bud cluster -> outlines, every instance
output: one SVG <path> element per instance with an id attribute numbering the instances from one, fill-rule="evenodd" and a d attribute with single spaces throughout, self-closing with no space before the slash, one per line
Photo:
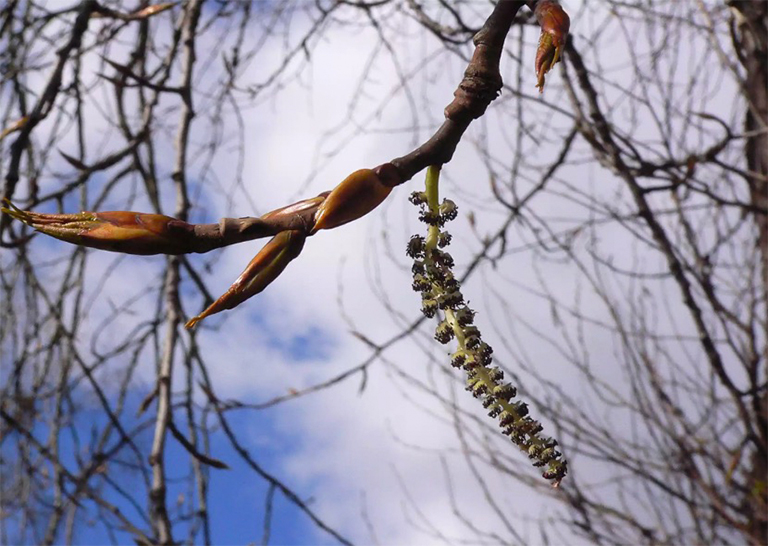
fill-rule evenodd
<path id="1" fill-rule="evenodd" d="M 429 236 L 413 235 L 408 243 L 406 252 L 413 260 L 413 289 L 421 294 L 423 315 L 431 319 L 440 313 L 442 317 L 435 330 L 435 339 L 444 345 L 456 338 L 458 347 L 451 357 L 451 365 L 464 371 L 466 375 L 466 390 L 481 401 L 489 416 L 497 419 L 504 433 L 525 452 L 537 467 L 547 467 L 542 476 L 557 486 L 567 472 L 567 465 L 560 452 L 556 450 L 557 442 L 551 438 L 539 436 L 543 426 L 528 415 L 528 406 L 522 401 L 512 402 L 517 393 L 515 386 L 503 382 L 504 372 L 493 364 L 492 347 L 482 340 L 481 332 L 474 324 L 475 312 L 465 303 L 459 282 L 452 271 L 454 260 L 444 249 L 451 243 L 451 235 L 440 228 L 457 217 L 458 209 L 453 201 L 446 199 L 438 205 L 435 187 L 433 196 L 423 192 L 414 192 L 409 200 L 421 209 L 419 218 L 429 226 Z"/>

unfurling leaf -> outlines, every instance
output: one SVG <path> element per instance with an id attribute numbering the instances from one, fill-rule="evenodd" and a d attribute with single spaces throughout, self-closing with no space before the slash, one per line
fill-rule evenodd
<path id="1" fill-rule="evenodd" d="M 376 173 L 370 169 L 362 169 L 353 173 L 335 187 L 320 205 L 315 215 L 315 223 L 312 234 L 321 229 L 331 229 L 360 218 L 378 206 L 391 193 L 392 187 L 384 184 Z"/>
<path id="2" fill-rule="evenodd" d="M 165 215 L 141 213 L 126 211 L 92 212 L 82 212 L 74 214 L 49 214 L 21 210 L 5 199 L 1 211 L 21 221 L 42 233 L 70 243 L 97 249 L 140 255 L 165 254 L 181 254 L 189 251 L 186 242 L 193 233 L 193 227 L 185 222 Z"/>
<path id="3" fill-rule="evenodd" d="M 198 322 L 206 317 L 235 307 L 249 298 L 261 292 L 280 275 L 287 265 L 300 254 L 307 236 L 301 231 L 283 231 L 271 239 L 253 259 L 226 292 L 199 315 L 189 320 L 186 324 L 186 328 L 193 328 Z"/>
<path id="4" fill-rule="evenodd" d="M 570 20 L 568 15 L 555 0 L 542 0 L 536 5 L 535 14 L 538 22 L 542 29 L 535 61 L 535 65 L 537 76 L 537 86 L 542 93 L 546 74 L 560 60 L 570 27 Z"/>

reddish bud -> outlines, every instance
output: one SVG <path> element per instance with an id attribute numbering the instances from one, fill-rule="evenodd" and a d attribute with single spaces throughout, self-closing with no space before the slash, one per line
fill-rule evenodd
<path id="1" fill-rule="evenodd" d="M 124 211 L 98 212 L 82 212 L 75 214 L 54 214 L 38 213 L 19 209 L 6 199 L 1 211 L 23 222 L 40 232 L 64 241 L 82 246 L 124 253 L 144 255 L 159 254 L 180 254 L 188 252 L 187 240 L 193 232 L 192 225 L 168 216 Z"/>
<path id="2" fill-rule="evenodd" d="M 542 93 L 546 75 L 560 59 L 566 41 L 570 26 L 570 18 L 558 3 L 553 0 L 541 0 L 537 5 L 535 11 L 536 18 L 542 30 L 536 56 L 535 65 L 537 76 L 537 86 Z"/>
<path id="3" fill-rule="evenodd" d="M 281 232 L 270 240 L 252 260 L 227 291 L 199 315 L 189 320 L 186 324 L 186 328 L 193 328 L 198 322 L 206 317 L 234 307 L 262 291 L 280 275 L 288 264 L 300 254 L 307 236 L 303 232 L 294 230 Z"/>
<path id="4" fill-rule="evenodd" d="M 391 193 L 392 187 L 385 185 L 374 171 L 369 169 L 362 169 L 353 173 L 332 190 L 325 200 L 321 203 L 315 215 L 315 223 L 312 234 L 321 229 L 330 229 L 360 218 L 378 206 Z"/>

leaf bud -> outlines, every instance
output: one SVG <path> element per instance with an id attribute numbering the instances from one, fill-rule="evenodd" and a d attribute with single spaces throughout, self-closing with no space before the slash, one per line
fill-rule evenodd
<path id="1" fill-rule="evenodd" d="M 537 76 L 537 88 L 543 93 L 546 73 L 550 71 L 559 60 L 565 46 L 570 26 L 570 20 L 567 14 L 557 2 L 550 0 L 539 0 L 534 13 L 541 28 L 541 34 L 535 60 L 535 68 Z"/>
<path id="2" fill-rule="evenodd" d="M 311 235 L 322 229 L 331 229 L 360 218 L 374 209 L 390 194 L 392 187 L 384 184 L 372 169 L 361 169 L 353 173 L 336 186 L 319 206 L 315 214 L 315 224 L 311 231 Z"/>
<path id="3" fill-rule="evenodd" d="M 200 314 L 188 321 L 185 326 L 192 329 L 200 320 L 224 310 L 231 309 L 253 296 L 261 292 L 279 276 L 290 262 L 298 256 L 303 248 L 306 236 L 302 231 L 295 230 L 281 232 L 271 239 L 251 261 L 246 268 L 225 293 L 214 302 Z"/>
<path id="4" fill-rule="evenodd" d="M 83 212 L 72 214 L 53 214 L 32 212 L 19 209 L 8 200 L 4 200 L 0 210 L 12 217 L 21 221 L 40 232 L 69 243 L 92 248 L 130 254 L 144 255 L 163 254 L 173 255 L 191 252 L 190 240 L 194 237 L 194 227 L 186 222 L 164 215 L 133 212 L 129 211 Z"/>

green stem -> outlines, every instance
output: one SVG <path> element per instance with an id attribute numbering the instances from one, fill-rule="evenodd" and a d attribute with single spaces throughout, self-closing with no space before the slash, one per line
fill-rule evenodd
<path id="1" fill-rule="evenodd" d="M 426 178 L 426 186 L 427 204 L 430 211 L 436 215 L 439 213 L 439 179 L 441 167 L 438 165 L 428 166 Z M 431 262 L 430 251 L 436 249 L 440 230 L 439 226 L 435 225 L 431 225 L 428 230 L 428 234 L 425 242 L 427 251 L 426 256 L 427 260 Z"/>

